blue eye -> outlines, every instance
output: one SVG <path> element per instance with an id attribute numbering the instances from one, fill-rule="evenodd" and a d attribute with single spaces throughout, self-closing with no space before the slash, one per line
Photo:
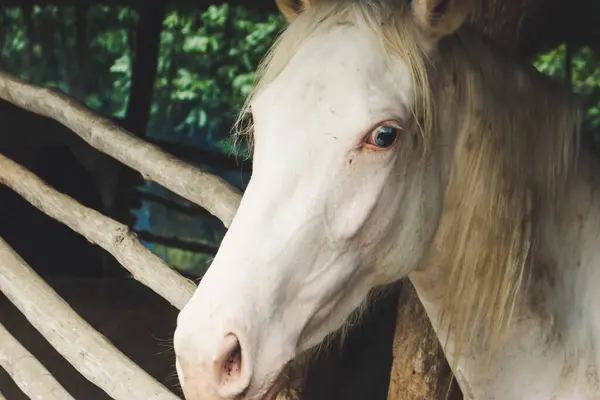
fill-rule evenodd
<path id="1" fill-rule="evenodd" d="M 383 150 L 388 148 L 393 145 L 395 141 L 399 134 L 400 129 L 394 126 L 390 125 L 380 125 L 370 133 L 366 140 L 366 144 L 373 148 L 377 150 Z"/>

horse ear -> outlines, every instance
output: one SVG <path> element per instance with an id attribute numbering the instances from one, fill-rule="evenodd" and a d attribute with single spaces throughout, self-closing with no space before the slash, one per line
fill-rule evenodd
<path id="1" fill-rule="evenodd" d="M 300 13 L 310 7 L 311 0 L 274 0 L 278 8 L 288 21 L 289 22 L 293 21 Z"/>
<path id="2" fill-rule="evenodd" d="M 473 0 L 412 0 L 412 12 L 419 26 L 427 37 L 436 40 L 452 34 L 460 28 L 471 10 L 473 4 Z"/>

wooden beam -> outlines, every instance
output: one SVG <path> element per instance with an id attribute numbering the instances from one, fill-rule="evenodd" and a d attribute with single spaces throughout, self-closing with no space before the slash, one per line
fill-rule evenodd
<path id="1" fill-rule="evenodd" d="M 17 386 L 32 400 L 75 400 L 52 375 L 4 326 L 0 323 L 0 353 L 0 364 L 7 372 L 11 377 Z M 3 398 L 0 393 L 0 400 Z"/>
<path id="2" fill-rule="evenodd" d="M 61 144 L 68 145 L 74 137 L 73 133 L 68 128 L 53 120 L 44 117 L 0 99 L 0 121 L 6 121 L 10 120 L 11 124 L 4 127 L 0 140 L 0 148 L 8 147 L 33 146 L 43 146 L 49 144 Z M 252 160 L 241 159 L 231 155 L 213 150 L 208 150 L 195 145 L 178 143 L 174 141 L 148 137 L 144 139 L 179 158 L 187 161 L 196 165 L 206 166 L 213 169 L 233 171 L 250 174 L 252 170 Z M 107 117 L 116 125 L 124 127 L 124 119 L 116 117 Z"/>
<path id="3" fill-rule="evenodd" d="M 249 160 L 238 159 L 232 155 L 204 149 L 197 146 L 183 144 L 171 141 L 151 138 L 146 138 L 145 140 L 156 145 L 178 157 L 200 165 L 205 165 L 217 169 L 233 171 L 239 171 L 248 174 L 252 173 L 252 162 Z"/>
<path id="4" fill-rule="evenodd" d="M 0 72 L 0 97 L 16 106 L 57 121 L 75 133 L 90 145 L 142 174 L 146 180 L 153 181 L 202 207 L 220 219 L 227 228 L 231 222 L 241 200 L 241 191 L 216 175 L 202 171 L 166 153 L 156 146 L 149 143 L 122 129 L 110 119 L 99 115 L 64 93 L 56 90 L 29 83 L 8 73 Z"/>

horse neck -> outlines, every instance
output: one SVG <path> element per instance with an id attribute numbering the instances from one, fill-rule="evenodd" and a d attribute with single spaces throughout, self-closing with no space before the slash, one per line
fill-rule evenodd
<path id="1" fill-rule="evenodd" d="M 554 319 L 555 331 L 561 335 L 555 340 L 568 351 L 579 357 L 588 357 L 587 363 L 600 366 L 600 347 L 596 348 L 596 341 L 600 340 L 600 316 L 597 311 L 600 307 L 600 292 L 598 288 L 600 281 L 600 206 L 600 180 L 594 173 L 599 166 L 592 153 L 586 149 L 581 154 L 577 172 L 568 187 L 568 194 L 557 218 L 548 215 L 541 224 L 536 256 L 536 264 L 529 284 L 530 288 L 523 288 L 530 301 L 525 304 L 534 310 L 539 298 L 545 305 L 546 313 Z"/>
<path id="2" fill-rule="evenodd" d="M 596 398 L 600 393 L 600 342 L 600 315 L 597 311 L 600 307 L 600 241 L 600 179 L 594 177 L 592 172 L 600 167 L 588 152 L 581 154 L 577 172 L 568 186 L 568 194 L 557 215 L 550 207 L 542 207 L 533 266 L 522 286 L 505 341 L 491 364 L 487 353 L 476 340 L 471 341 L 462 351 L 454 372 L 466 398 L 544 399 L 551 398 Z M 423 268 L 410 276 L 440 342 L 444 346 L 449 363 L 454 365 L 453 334 L 438 323 L 442 304 L 439 294 L 439 267 Z"/>
<path id="3" fill-rule="evenodd" d="M 469 105 L 477 105 L 483 113 L 470 114 L 480 117 L 497 109 L 501 113 L 488 137 L 503 138 L 505 133 L 513 135 L 497 142 L 511 147 L 490 150 L 518 152 L 513 159 L 521 168 L 511 169 L 512 163 L 499 163 L 491 166 L 512 172 L 513 179 L 518 179 L 529 163 L 531 169 L 523 183 L 538 195 L 532 232 L 532 262 L 526 272 L 504 340 L 493 359 L 478 337 L 463 344 L 459 360 L 454 360 L 454 334 L 439 323 L 445 299 L 440 293 L 447 277 L 445 259 L 434 254 L 426 259 L 422 268 L 410 276 L 449 360 L 467 398 L 545 399 L 564 396 L 571 398 L 600 398 L 598 339 L 600 335 L 600 316 L 594 311 L 600 308 L 600 267 L 600 250 L 596 248 L 600 237 L 600 179 L 594 178 L 592 171 L 598 169 L 590 154 L 582 149 L 575 172 L 560 174 L 570 163 L 570 152 L 578 144 L 560 132 L 572 133 L 577 117 L 573 100 L 524 68 L 514 67 L 472 36 L 464 35 L 461 40 L 451 41 L 445 49 L 442 78 L 436 82 L 435 101 L 441 115 L 437 125 L 448 131 L 438 133 L 446 149 L 459 149 L 460 130 L 470 126 Z M 465 160 L 448 157 L 442 169 L 448 171 Z M 433 243 L 432 254 L 444 248 L 444 243 Z M 506 123 L 508 119 L 519 128 L 512 131 Z M 479 82 L 468 91 L 465 83 Z M 481 131 L 476 129 L 470 132 L 476 135 Z M 495 185 L 486 185 L 492 191 Z"/>

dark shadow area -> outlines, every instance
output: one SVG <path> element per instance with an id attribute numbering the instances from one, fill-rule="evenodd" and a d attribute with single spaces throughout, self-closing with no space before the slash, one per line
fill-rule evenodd
<path id="1" fill-rule="evenodd" d="M 376 299 L 367 312 L 358 323 L 350 328 L 343 342 L 337 337 L 333 339 L 331 345 L 312 362 L 307 379 L 307 384 L 302 395 L 302 400 L 329 400 L 333 399 L 356 400 L 386 400 L 392 362 L 392 347 L 396 322 L 397 305 L 400 293 L 400 284 L 396 283 L 386 290 L 384 295 Z"/>

